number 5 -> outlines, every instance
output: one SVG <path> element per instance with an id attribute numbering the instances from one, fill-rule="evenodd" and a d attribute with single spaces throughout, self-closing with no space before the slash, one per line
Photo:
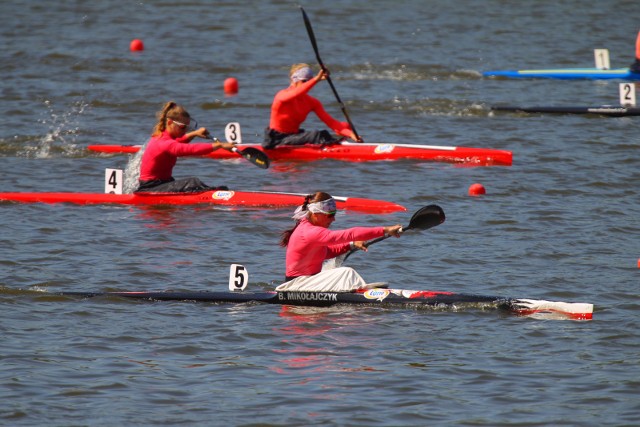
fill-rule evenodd
<path id="1" fill-rule="evenodd" d="M 229 285 L 229 290 L 233 292 L 234 291 L 243 291 L 246 287 L 248 283 L 248 272 L 246 268 L 242 265 L 238 264 L 231 264 L 230 268 Z"/>

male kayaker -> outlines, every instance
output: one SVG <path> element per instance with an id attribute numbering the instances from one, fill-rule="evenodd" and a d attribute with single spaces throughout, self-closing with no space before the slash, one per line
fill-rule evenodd
<path id="1" fill-rule="evenodd" d="M 290 86 L 278 92 L 275 96 L 272 104 L 270 122 L 269 127 L 265 129 L 265 136 L 262 145 L 268 149 L 283 145 L 294 146 L 308 144 L 328 145 L 337 143 L 346 137 L 356 141 L 360 141 L 356 136 L 347 122 L 340 122 L 328 114 L 319 100 L 308 93 L 319 81 L 326 78 L 328 71 L 322 70 L 315 76 L 308 64 L 301 63 L 292 65 L 290 72 Z M 340 136 L 336 137 L 326 130 L 318 130 L 306 131 L 300 127 L 312 110 L 330 129 Z"/>
<path id="2" fill-rule="evenodd" d="M 228 189 L 224 187 L 211 187 L 205 184 L 196 177 L 185 178 L 176 180 L 171 176 L 178 157 L 205 155 L 221 148 L 231 151 L 234 147 L 234 143 L 215 141 L 211 143 L 201 143 L 189 144 L 195 137 L 209 138 L 209 133 L 205 127 L 192 126 L 190 114 L 180 105 L 170 100 L 163 107 L 157 114 L 158 120 L 153 130 L 152 136 L 147 145 L 141 160 L 139 186 L 136 192 L 191 192 L 215 189 Z"/>
<path id="3" fill-rule="evenodd" d="M 355 248 L 367 251 L 363 241 L 384 236 L 400 237 L 402 227 L 400 224 L 383 227 L 357 227 L 341 230 L 328 230 L 335 219 L 336 201 L 326 192 L 317 192 L 306 197 L 305 202 L 295 211 L 293 219 L 297 222 L 292 228 L 283 232 L 280 245 L 286 248 L 286 282 L 278 286 L 276 290 L 283 291 L 346 292 L 369 287 L 356 271 L 348 267 L 342 267 L 321 271 L 324 261 L 346 253 Z"/>
<path id="4" fill-rule="evenodd" d="M 630 66 L 630 70 L 632 73 L 636 73 L 640 74 L 640 31 L 639 31 L 637 36 L 635 54 L 635 60 Z"/>

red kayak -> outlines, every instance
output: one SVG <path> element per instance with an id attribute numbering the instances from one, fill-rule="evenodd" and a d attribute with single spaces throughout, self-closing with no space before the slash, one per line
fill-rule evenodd
<path id="1" fill-rule="evenodd" d="M 257 191 L 230 191 L 212 190 L 203 192 L 185 193 L 146 193 L 124 194 L 94 193 L 51 192 L 41 193 L 30 193 L 8 192 L 0 193 L 0 201 L 11 201 L 27 203 L 52 203 L 99 204 L 148 205 L 183 205 L 206 204 L 229 207 L 257 207 L 272 208 L 295 207 L 302 204 L 306 194 L 296 193 Z M 380 200 L 360 198 L 334 196 L 338 209 L 371 213 L 386 213 L 406 211 L 406 208 L 396 203 Z"/>
<path id="2" fill-rule="evenodd" d="M 387 160 L 401 160 L 405 159 L 424 160 L 462 164 L 472 166 L 512 166 L 512 152 L 503 150 L 480 148 L 402 144 L 375 144 L 343 142 L 338 144 L 329 146 L 307 145 L 294 147 L 288 146 L 265 150 L 258 144 L 238 144 L 239 148 L 255 148 L 266 153 L 272 161 L 309 161 L 327 159 L 356 162 Z M 141 145 L 89 145 L 88 150 L 105 153 L 137 153 L 140 149 Z M 224 150 L 216 150 L 206 156 L 215 159 L 237 159 L 237 154 Z"/>

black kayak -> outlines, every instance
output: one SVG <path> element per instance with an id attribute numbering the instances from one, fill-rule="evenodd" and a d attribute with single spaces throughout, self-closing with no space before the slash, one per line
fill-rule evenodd
<path id="1" fill-rule="evenodd" d="M 483 308 L 495 308 L 505 310 L 518 315 L 551 315 L 555 317 L 576 320 L 592 320 L 593 305 L 585 303 L 569 303 L 553 301 L 513 298 L 437 291 L 376 288 L 354 292 L 330 292 L 272 291 L 246 292 L 220 291 L 196 291 L 88 292 L 61 292 L 54 295 L 78 298 L 121 298 L 156 301 L 185 301 L 219 303 L 248 303 L 252 302 L 285 305 L 325 307 L 341 304 L 414 307 L 419 306 L 446 307 L 479 306 Z"/>
<path id="2" fill-rule="evenodd" d="M 612 106 L 604 105 L 606 106 L 588 107 L 566 107 L 544 106 L 534 106 L 530 107 L 514 106 L 492 106 L 491 110 L 497 111 L 535 113 L 571 114 L 588 114 L 608 116 L 613 117 L 640 116 L 640 108 L 634 107 Z"/>

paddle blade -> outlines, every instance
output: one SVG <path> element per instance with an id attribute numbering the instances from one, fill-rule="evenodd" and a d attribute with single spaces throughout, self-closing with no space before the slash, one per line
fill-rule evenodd
<path id="1" fill-rule="evenodd" d="M 322 69 L 325 69 L 324 65 L 320 57 L 318 48 L 314 32 L 309 19 L 304 9 L 300 5 L 300 8 L 308 35 L 317 59 L 319 64 Z"/>
<path id="2" fill-rule="evenodd" d="M 442 208 L 436 205 L 430 205 L 422 207 L 412 217 L 409 224 L 405 229 L 417 229 L 426 230 L 442 223 L 446 220 L 445 214 Z"/>
<path id="3" fill-rule="evenodd" d="M 244 158 L 255 165 L 263 169 L 269 168 L 270 164 L 270 160 L 268 156 L 262 151 L 256 148 L 250 147 L 241 150 L 236 148 L 234 150 Z"/>

